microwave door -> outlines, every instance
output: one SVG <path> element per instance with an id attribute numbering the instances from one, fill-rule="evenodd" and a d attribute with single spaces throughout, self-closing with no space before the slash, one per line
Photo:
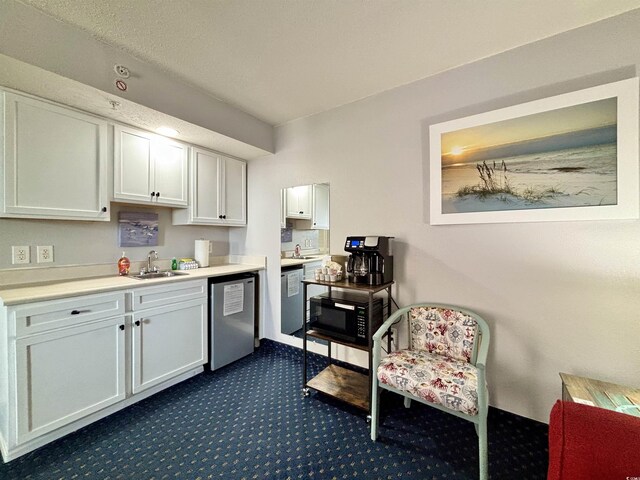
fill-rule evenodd
<path id="1" fill-rule="evenodd" d="M 355 306 L 350 304 L 332 303 L 329 305 L 324 303 L 318 305 L 314 315 L 313 328 L 324 334 L 347 341 L 355 341 L 354 330 L 352 326 L 354 318 Z"/>

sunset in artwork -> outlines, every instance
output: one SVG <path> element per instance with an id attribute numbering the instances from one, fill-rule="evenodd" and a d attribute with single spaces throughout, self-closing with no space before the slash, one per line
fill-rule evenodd
<path id="1" fill-rule="evenodd" d="M 617 99 L 614 97 L 506 120 L 443 133 L 441 137 L 442 213 L 451 213 L 495 210 L 615 205 L 617 200 Z"/>

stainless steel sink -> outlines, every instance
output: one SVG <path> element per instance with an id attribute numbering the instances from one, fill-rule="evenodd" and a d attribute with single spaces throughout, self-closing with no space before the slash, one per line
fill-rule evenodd
<path id="1" fill-rule="evenodd" d="M 162 271 L 160 272 L 154 272 L 142 273 L 135 275 L 131 275 L 130 277 L 135 279 L 142 280 L 148 279 L 167 278 L 175 276 L 189 275 L 185 272 L 171 271 Z"/>

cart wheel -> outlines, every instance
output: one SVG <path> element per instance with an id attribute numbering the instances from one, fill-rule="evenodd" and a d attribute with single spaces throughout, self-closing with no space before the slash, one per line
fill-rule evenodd
<path id="1" fill-rule="evenodd" d="M 366 420 L 367 424 L 370 424 L 372 419 L 372 416 L 371 415 L 367 415 Z"/>
<path id="2" fill-rule="evenodd" d="M 308 387 L 307 389 L 306 387 L 302 389 L 303 395 L 303 397 L 308 397 L 310 395 L 310 391 Z"/>

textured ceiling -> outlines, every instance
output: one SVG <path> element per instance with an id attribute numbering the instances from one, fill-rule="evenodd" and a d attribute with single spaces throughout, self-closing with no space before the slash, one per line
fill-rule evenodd
<path id="1" fill-rule="evenodd" d="M 333 108 L 509 49 L 640 7 L 639 0 L 296 0 L 20 0 L 63 22 L 79 27 L 99 39 L 163 70 L 258 118 L 275 125 Z"/>

